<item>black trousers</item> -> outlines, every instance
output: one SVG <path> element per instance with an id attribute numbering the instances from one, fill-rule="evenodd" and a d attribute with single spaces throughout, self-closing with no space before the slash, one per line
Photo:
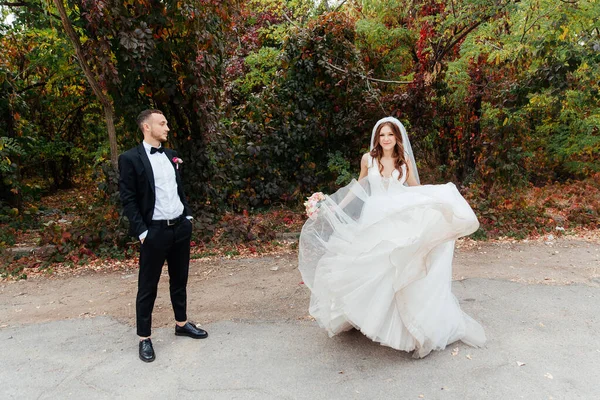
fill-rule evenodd
<path id="1" fill-rule="evenodd" d="M 192 222 L 184 218 L 178 223 L 168 227 L 165 222 L 159 223 L 153 222 L 149 227 L 147 236 L 141 246 L 140 253 L 138 287 L 136 303 L 136 323 L 138 336 L 146 337 L 151 335 L 152 312 L 157 294 L 157 290 L 164 262 L 167 261 L 168 266 L 170 289 L 170 297 L 176 321 L 187 321 L 186 307 L 187 301 L 187 294 L 186 289 L 189 269 L 190 251 L 190 242 L 192 230 Z"/>

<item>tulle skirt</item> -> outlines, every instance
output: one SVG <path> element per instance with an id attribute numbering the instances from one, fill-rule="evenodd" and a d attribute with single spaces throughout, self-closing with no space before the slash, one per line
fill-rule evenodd
<path id="1" fill-rule="evenodd" d="M 311 289 L 310 313 L 331 336 L 354 327 L 373 340 L 398 350 L 414 351 L 414 357 L 423 357 L 433 350 L 440 350 L 459 339 L 473 347 L 485 344 L 485 333 L 479 324 L 463 312 L 451 291 L 452 263 L 455 239 L 475 232 L 479 225 L 475 214 L 453 184 L 408 187 L 392 182 L 387 190 L 382 187 L 371 187 L 367 178 L 359 182 L 354 181 L 323 201 L 315 218 L 307 220 L 301 232 L 299 250 L 299 267 L 305 283 Z"/>

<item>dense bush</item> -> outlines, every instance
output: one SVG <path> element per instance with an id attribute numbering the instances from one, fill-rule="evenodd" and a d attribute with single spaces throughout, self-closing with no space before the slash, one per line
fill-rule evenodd
<path id="1" fill-rule="evenodd" d="M 360 66 L 358 55 L 348 50 L 355 39 L 354 21 L 339 12 L 320 16 L 289 38 L 279 56 L 278 70 L 271 84 L 235 108 L 227 127 L 228 145 L 231 156 L 218 161 L 216 168 L 226 170 L 233 179 L 228 184 L 224 193 L 228 203 L 238 208 L 264 206 L 280 202 L 295 204 L 309 192 L 318 188 L 334 190 L 337 175 L 327 167 L 332 153 L 336 153 L 348 158 L 356 170 L 362 153 L 368 146 L 370 128 L 376 114 L 376 103 L 369 96 L 368 88 L 364 81 L 355 79 L 351 73 L 341 73 L 331 68 L 331 64 L 354 70 Z"/>
<path id="2" fill-rule="evenodd" d="M 562 218 L 589 227 L 597 223 L 598 204 L 577 194 L 577 187 L 586 187 L 586 193 L 595 193 L 600 165 L 600 96 L 597 82 L 600 75 L 600 43 L 596 26 L 600 5 L 588 0 L 555 3 L 547 1 L 493 2 L 482 0 L 450 2 L 415 1 L 410 8 L 402 1 L 347 2 L 332 9 L 327 2 L 256 0 L 246 2 L 192 1 L 137 2 L 69 0 L 70 17 L 84 44 L 84 51 L 102 87 L 115 104 L 119 147 L 123 151 L 141 140 L 134 122 L 138 111 L 152 106 L 164 110 L 172 128 L 170 143 L 185 161 L 182 171 L 186 192 L 195 211 L 198 240 L 209 242 L 215 233 L 228 240 L 251 240 L 261 228 L 253 216 L 259 209 L 281 204 L 298 209 L 304 197 L 317 190 L 331 192 L 358 175 L 360 155 L 367 150 L 372 124 L 388 114 L 403 120 L 409 132 L 423 183 L 457 182 L 478 212 L 488 235 L 546 229 L 551 201 L 532 200 L 522 196 L 546 186 L 574 194 L 580 206 L 558 207 Z M 100 110 L 74 60 L 70 44 L 42 4 L 19 2 L 10 5 L 16 20 L 10 26 L 0 21 L 0 46 L 6 56 L 0 64 L 0 216 L 21 215 L 46 190 L 70 186 L 75 177 L 99 172 L 108 152 Z M 96 204 L 67 230 L 48 227 L 45 238 L 70 252 L 80 249 L 124 252 L 127 247 L 113 172 L 102 174 L 103 191 Z M 230 210 L 250 215 L 231 216 Z M 10 231 L 2 240 L 10 244 Z M 219 224 L 224 218 L 231 226 Z"/>

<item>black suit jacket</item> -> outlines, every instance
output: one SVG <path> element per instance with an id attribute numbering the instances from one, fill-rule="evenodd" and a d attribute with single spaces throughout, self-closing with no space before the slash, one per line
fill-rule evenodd
<path id="1" fill-rule="evenodd" d="M 143 144 L 141 144 L 120 155 L 119 160 L 119 186 L 120 196 L 125 215 L 128 219 L 130 223 L 129 233 L 137 238 L 140 234 L 147 230 L 152 220 L 156 200 L 155 191 L 155 185 L 152 167 Z M 165 148 L 165 153 L 169 159 L 175 171 L 178 195 L 184 207 L 184 215 L 188 216 L 192 215 L 184 193 L 179 171 L 176 167 L 172 160 L 178 154 L 173 150 Z"/>

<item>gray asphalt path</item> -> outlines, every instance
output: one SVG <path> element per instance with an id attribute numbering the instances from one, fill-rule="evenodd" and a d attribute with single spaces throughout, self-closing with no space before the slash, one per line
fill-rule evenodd
<path id="1" fill-rule="evenodd" d="M 480 350 L 458 343 L 420 360 L 412 359 L 408 354 L 377 345 L 355 331 L 331 339 L 312 321 L 221 321 L 204 326 L 211 334 L 205 341 L 173 336 L 173 329 L 155 329 L 153 337 L 158 359 L 147 365 L 137 358 L 137 339 L 131 327 L 106 317 L 56 321 L 48 323 L 6 327 L 0 330 L 0 399 L 192 399 L 574 399 L 600 399 L 600 289 L 586 286 L 539 286 L 484 279 L 471 279 L 454 283 L 454 291 L 465 311 L 482 323 L 488 336 L 488 345 Z"/>

